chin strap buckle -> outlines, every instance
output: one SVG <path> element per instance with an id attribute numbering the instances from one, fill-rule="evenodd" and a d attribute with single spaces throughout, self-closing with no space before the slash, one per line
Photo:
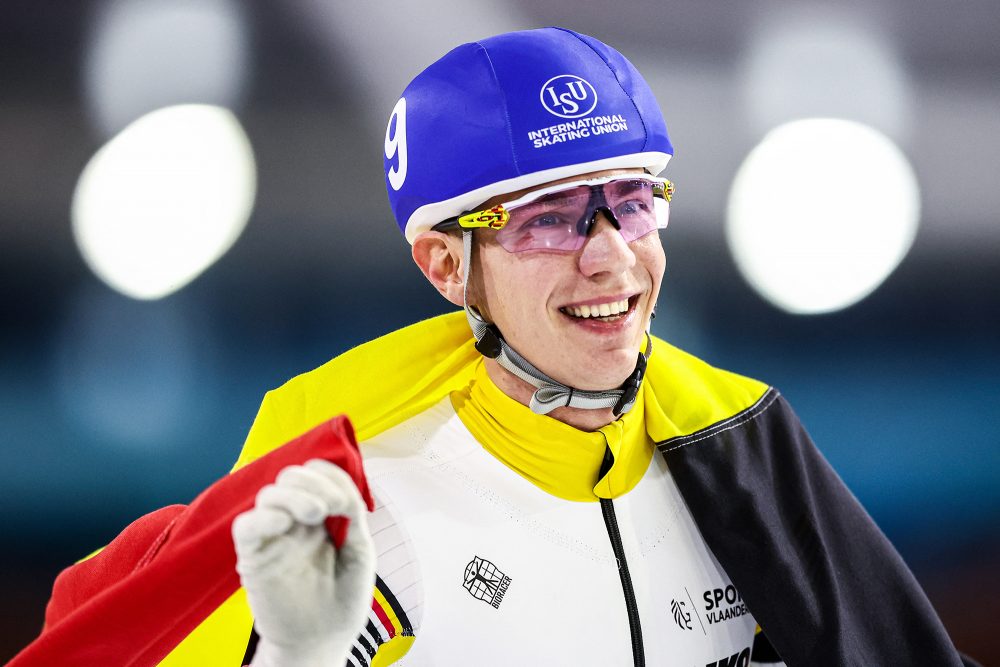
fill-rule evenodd
<path id="1" fill-rule="evenodd" d="M 636 367 L 622 385 L 621 388 L 623 392 L 621 396 L 613 407 L 613 414 L 616 419 L 631 408 L 635 401 L 645 373 L 647 365 L 647 357 L 643 354 L 639 352 Z"/>
<path id="2" fill-rule="evenodd" d="M 484 333 L 475 345 L 476 350 L 485 357 L 492 359 L 499 357 L 502 351 L 502 340 L 498 330 L 493 323 L 487 325 Z"/>

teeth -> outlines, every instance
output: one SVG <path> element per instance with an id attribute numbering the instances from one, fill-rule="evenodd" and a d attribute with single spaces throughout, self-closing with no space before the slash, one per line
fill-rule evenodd
<path id="1" fill-rule="evenodd" d="M 628 299 L 621 299 L 623 300 L 595 305 L 571 306 L 564 308 L 564 311 L 575 317 L 582 318 L 610 317 L 628 311 Z"/>

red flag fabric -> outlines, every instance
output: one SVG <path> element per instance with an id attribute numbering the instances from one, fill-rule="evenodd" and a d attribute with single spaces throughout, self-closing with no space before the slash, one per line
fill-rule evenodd
<path id="1" fill-rule="evenodd" d="M 46 615 L 46 626 L 41 635 L 10 662 L 8 667 L 26 667 L 60 665 L 118 665 L 139 667 L 157 664 L 193 630 L 237 590 L 240 584 L 235 568 L 236 556 L 230 530 L 234 517 L 252 507 L 258 490 L 274 481 L 281 469 L 316 458 L 326 459 L 344 469 L 352 477 L 370 510 L 374 508 L 351 423 L 342 415 L 319 426 L 216 482 L 187 506 L 173 505 L 156 511 L 134 522 L 98 555 L 65 570 L 56 581 Z M 331 517 L 326 526 L 338 548 L 346 536 L 347 518 Z"/>

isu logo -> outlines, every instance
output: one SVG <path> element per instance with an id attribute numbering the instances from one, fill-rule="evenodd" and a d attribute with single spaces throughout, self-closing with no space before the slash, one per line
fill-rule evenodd
<path id="1" fill-rule="evenodd" d="M 675 600 L 671 600 L 671 610 L 676 624 L 683 630 L 692 630 L 691 619 L 691 614 L 684 612 L 683 608 L 685 605 L 684 601 L 679 602 Z"/>
<path id="2" fill-rule="evenodd" d="M 593 86 L 586 80 L 574 75 L 564 74 L 552 78 L 543 85 L 540 92 L 540 99 L 544 108 L 551 113 L 559 117 L 572 119 L 584 116 L 593 111 L 597 102 L 597 94 Z"/>
<path id="3" fill-rule="evenodd" d="M 511 582 L 511 578 L 498 569 L 493 563 L 476 555 L 468 564 L 465 569 L 463 586 L 474 597 L 485 602 L 498 609 Z"/>

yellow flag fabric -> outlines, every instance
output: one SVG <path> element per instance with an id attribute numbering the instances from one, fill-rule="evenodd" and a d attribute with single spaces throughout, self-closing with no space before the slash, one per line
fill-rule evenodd
<path id="1" fill-rule="evenodd" d="M 296 377 L 266 395 L 236 465 L 236 469 L 337 414 L 347 413 L 361 442 L 412 417 L 453 392 L 465 390 L 473 379 L 480 356 L 462 310 L 430 319 L 396 331 L 352 349 L 316 369 Z M 763 383 L 715 368 L 656 337 L 643 385 L 646 429 L 654 443 L 699 431 L 753 405 L 768 388 Z"/>
<path id="2" fill-rule="evenodd" d="M 396 425 L 421 412 L 452 392 L 466 387 L 472 376 L 475 363 L 480 357 L 462 311 L 430 319 L 391 333 L 348 351 L 314 370 L 294 378 L 281 387 L 266 394 L 236 465 L 240 467 L 325 420 L 322 415 L 334 416 L 343 413 L 348 415 L 361 442 Z"/>

